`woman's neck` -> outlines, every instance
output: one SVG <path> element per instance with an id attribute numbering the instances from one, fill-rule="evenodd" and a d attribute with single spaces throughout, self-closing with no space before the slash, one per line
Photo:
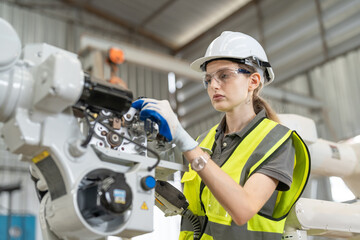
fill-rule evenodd
<path id="1" fill-rule="evenodd" d="M 256 115 L 254 111 L 252 106 L 250 107 L 244 107 L 246 108 L 230 111 L 232 112 L 226 112 L 226 125 L 225 134 L 229 134 L 232 133 L 237 132 L 243 129 Z"/>

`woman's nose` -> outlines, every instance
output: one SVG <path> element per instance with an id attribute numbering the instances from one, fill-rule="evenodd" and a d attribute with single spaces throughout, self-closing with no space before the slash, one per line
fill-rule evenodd
<path id="1" fill-rule="evenodd" d="M 220 88 L 221 84 L 218 80 L 215 79 L 217 78 L 212 78 L 212 80 L 210 82 L 210 87 L 214 89 L 216 89 Z"/>

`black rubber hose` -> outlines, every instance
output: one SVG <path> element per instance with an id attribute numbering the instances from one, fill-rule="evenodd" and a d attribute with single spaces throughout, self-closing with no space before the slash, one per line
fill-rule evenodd
<path id="1" fill-rule="evenodd" d="M 111 117 L 104 116 L 100 116 L 96 118 L 95 118 L 85 110 L 84 111 L 85 118 L 89 129 L 86 139 L 81 143 L 82 148 L 83 146 L 85 149 L 90 142 L 95 131 L 94 130 L 96 123 L 100 123 L 101 125 L 101 121 L 103 121 L 108 119 Z M 91 117 L 94 121 L 93 126 L 92 128 L 90 122 L 89 117 Z"/>
<path id="2" fill-rule="evenodd" d="M 189 220 L 193 227 L 193 233 L 194 231 L 193 238 L 194 240 L 198 240 L 200 239 L 201 231 L 201 225 L 199 220 L 197 216 L 192 213 L 189 209 L 185 209 L 182 215 L 183 216 Z"/>

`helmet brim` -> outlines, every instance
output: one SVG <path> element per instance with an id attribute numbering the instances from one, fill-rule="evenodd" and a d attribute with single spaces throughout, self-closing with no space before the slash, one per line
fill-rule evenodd
<path id="1" fill-rule="evenodd" d="M 221 55 L 217 55 L 219 56 L 213 56 L 203 57 L 199 58 L 191 63 L 190 66 L 191 69 L 198 72 L 203 72 L 202 68 L 200 67 L 206 62 L 212 60 L 224 58 L 233 58 L 233 56 Z"/>

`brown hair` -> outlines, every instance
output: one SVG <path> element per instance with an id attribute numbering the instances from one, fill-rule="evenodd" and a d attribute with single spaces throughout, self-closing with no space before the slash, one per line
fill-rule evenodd
<path id="1" fill-rule="evenodd" d="M 260 93 L 263 87 L 263 85 L 261 82 L 259 85 L 253 92 L 252 100 L 254 111 L 257 115 L 261 110 L 265 109 L 267 117 L 272 120 L 276 122 L 280 123 L 280 121 L 276 113 L 267 101 L 263 99 L 260 95 Z M 253 73 L 257 72 L 256 68 L 252 66 L 243 64 L 239 64 L 239 67 L 246 69 L 246 70 L 250 71 L 249 77 L 252 73 Z"/>
<path id="2" fill-rule="evenodd" d="M 268 118 L 276 122 L 280 123 L 280 121 L 276 113 L 267 101 L 263 99 L 260 95 L 260 92 L 263 86 L 262 85 L 264 84 L 260 83 L 258 87 L 253 92 L 253 97 L 252 99 L 253 103 L 253 107 L 256 114 L 262 110 L 263 109 L 265 109 L 266 113 Z"/>

